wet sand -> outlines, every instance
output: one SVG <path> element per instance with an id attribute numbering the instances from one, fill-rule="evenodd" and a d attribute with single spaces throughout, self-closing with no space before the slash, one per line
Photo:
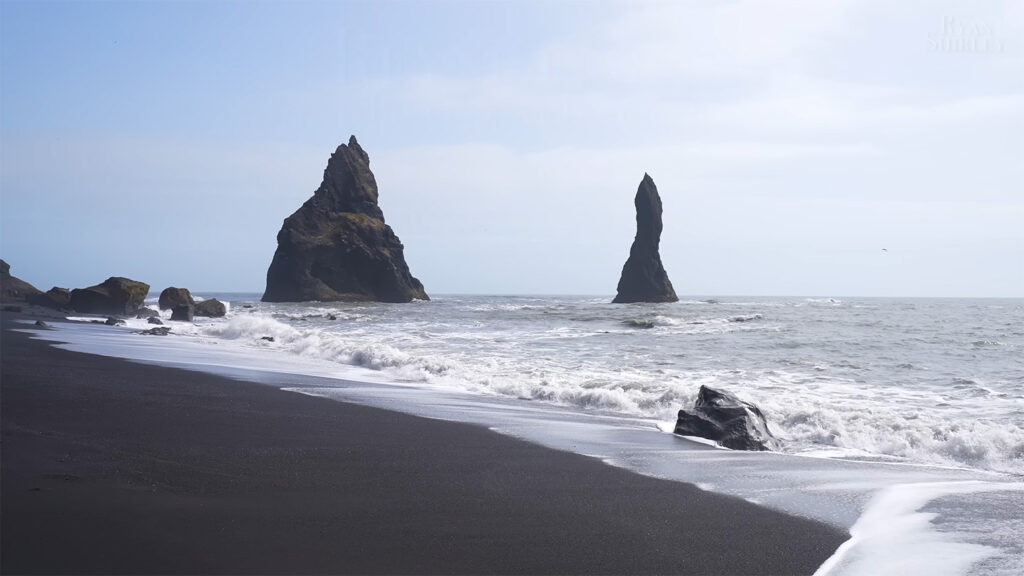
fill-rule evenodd
<path id="1" fill-rule="evenodd" d="M 60 350 L 11 329 L 19 315 L 3 312 L 0 394 L 2 405 L 2 481 L 0 529 L 3 574 L 34 573 L 515 574 L 811 574 L 848 536 L 826 525 L 772 511 L 735 498 L 704 492 L 691 485 L 640 476 L 584 456 L 544 448 L 471 425 L 435 420 L 307 396 L 219 376 Z"/>

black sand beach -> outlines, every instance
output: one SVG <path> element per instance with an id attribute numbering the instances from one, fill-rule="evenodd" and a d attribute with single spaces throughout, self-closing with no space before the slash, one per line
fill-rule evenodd
<path id="1" fill-rule="evenodd" d="M 847 536 L 819 523 L 774 512 L 737 499 L 704 492 L 690 485 L 644 477 L 583 456 L 550 450 L 469 425 L 427 419 L 284 392 L 271 387 L 205 374 L 59 350 L 13 330 L 15 314 L 3 313 L 0 387 L 2 406 L 2 573 L 303 573 L 730 574 L 811 574 Z"/>

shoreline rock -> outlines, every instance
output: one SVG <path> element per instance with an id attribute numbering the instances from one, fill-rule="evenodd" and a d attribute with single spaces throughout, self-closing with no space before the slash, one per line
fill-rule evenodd
<path id="1" fill-rule="evenodd" d="M 172 314 L 170 319 L 173 321 L 181 321 L 192 322 L 194 318 L 194 307 L 190 304 L 182 304 L 175 306 L 172 310 Z"/>
<path id="2" fill-rule="evenodd" d="M 134 315 L 142 305 L 149 291 L 149 284 L 122 277 L 111 277 L 102 283 L 91 287 L 72 290 L 69 305 L 76 312 L 85 313 L 118 315 Z"/>
<path id="3" fill-rule="evenodd" d="M 28 300 L 28 298 L 43 293 L 29 283 L 11 275 L 10 272 L 10 265 L 5 261 L 0 258 L 0 302 L 23 302 Z"/>
<path id="4" fill-rule="evenodd" d="M 701 386 L 692 412 L 684 409 L 679 411 L 674 433 L 680 435 L 701 437 L 712 440 L 725 447 L 738 450 L 763 451 L 770 450 L 775 447 L 775 440 L 760 409 L 754 404 L 741 400 L 733 394 L 719 390 Z"/>
<path id="5" fill-rule="evenodd" d="M 163 290 L 160 295 L 158 301 L 158 306 L 160 310 L 167 310 L 172 309 L 176 306 L 184 304 L 192 305 L 196 304 L 188 289 L 184 288 L 168 287 Z"/>
<path id="6" fill-rule="evenodd" d="M 195 303 L 193 310 L 194 316 L 203 317 L 221 317 L 225 316 L 227 309 L 225 304 L 214 298 L 212 298 Z"/>
<path id="7" fill-rule="evenodd" d="M 27 298 L 27 302 L 34 305 L 58 310 L 70 308 L 71 292 L 69 289 L 53 286 L 48 292 L 33 295 Z"/>

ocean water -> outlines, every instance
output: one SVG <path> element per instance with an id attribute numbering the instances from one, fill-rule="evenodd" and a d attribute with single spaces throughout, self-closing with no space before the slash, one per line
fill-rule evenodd
<path id="1" fill-rule="evenodd" d="M 264 304 L 252 295 L 229 295 L 233 304 L 229 318 L 200 324 L 195 334 L 238 342 L 267 352 L 335 362 L 343 369 L 360 367 L 385 380 L 551 403 L 585 412 L 626 414 L 669 425 L 680 408 L 691 405 L 701 384 L 729 390 L 761 406 L 785 452 L 881 458 L 1024 474 L 1024 300 L 773 298 L 693 299 L 671 304 L 611 305 L 608 298 L 440 296 L 433 301 L 407 304 Z"/>
<path id="2" fill-rule="evenodd" d="M 231 303 L 227 317 L 171 324 L 171 337 L 138 336 L 146 321 L 133 320 L 124 328 L 73 324 L 37 334 L 73 349 L 232 374 L 298 392 L 476 424 L 556 448 L 586 454 L 641 473 L 688 482 L 848 529 L 852 539 L 818 572 L 822 574 L 935 574 L 1024 574 L 1024 328 L 1024 299 L 694 298 L 671 304 L 611 305 L 608 297 L 439 296 L 432 301 L 406 304 L 271 304 L 259 302 L 259 294 L 205 294 Z M 678 409 L 691 405 L 701 384 L 726 389 L 760 406 L 780 444 L 780 453 L 744 453 L 720 449 L 670 435 Z"/>

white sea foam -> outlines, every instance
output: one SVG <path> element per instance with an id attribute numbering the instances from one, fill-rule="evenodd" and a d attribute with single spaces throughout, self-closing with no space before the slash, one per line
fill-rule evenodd
<path id="1" fill-rule="evenodd" d="M 678 408 L 691 404 L 700 385 L 728 388 L 759 404 L 786 452 L 903 459 L 912 462 L 1024 473 L 1024 425 L 978 414 L 966 419 L 960 410 L 938 409 L 948 402 L 964 405 L 967 400 L 997 393 L 969 378 L 956 379 L 955 385 L 971 388 L 950 398 L 927 387 L 912 390 L 897 384 L 868 386 L 858 379 L 835 375 L 863 371 L 862 365 L 837 356 L 828 362 L 786 362 L 790 369 L 684 367 L 641 348 L 616 361 L 617 350 L 599 340 L 637 332 L 657 338 L 723 335 L 721 328 L 759 330 L 777 322 L 763 313 L 688 315 L 659 312 L 628 316 L 619 325 L 642 321 L 653 330 L 603 330 L 591 320 L 581 325 L 568 320 L 525 325 L 514 330 L 489 329 L 476 315 L 493 316 L 502 305 L 489 304 L 468 306 L 468 319 L 444 318 L 444 324 L 404 319 L 400 325 L 383 328 L 364 318 L 373 318 L 372 309 L 351 310 L 322 306 L 233 313 L 225 320 L 200 324 L 193 333 L 197 336 L 230 340 L 250 348 L 364 368 L 377 373 L 378 378 L 551 403 L 591 411 L 613 412 L 665 421 L 673 418 Z M 504 312 L 514 320 L 525 313 L 546 317 L 561 306 L 515 303 Z M 578 339 L 595 339 L 593 346 L 569 344 Z"/>
<path id="2" fill-rule="evenodd" d="M 330 363 L 350 377 L 407 383 L 545 402 L 591 412 L 607 412 L 664 421 L 673 421 L 677 410 L 692 403 L 701 385 L 728 389 L 760 405 L 785 452 L 905 461 L 1024 474 L 1024 338 L 1015 332 L 1016 320 L 1024 321 L 1024 307 L 1011 302 L 995 307 L 938 302 L 892 301 L 843 302 L 833 298 L 705 303 L 697 299 L 676 304 L 613 306 L 599 299 L 464 297 L 405 307 L 365 304 L 268 305 L 263 303 L 232 307 L 226 319 L 198 318 L 195 324 L 168 322 L 173 334 L 234 344 L 239 350 Z M 139 330 L 149 327 L 144 320 L 131 319 L 128 327 Z"/>
<path id="3" fill-rule="evenodd" d="M 1011 484 L 973 481 L 948 482 L 901 484 L 882 489 L 872 500 L 850 531 L 851 537 L 816 571 L 815 576 L 843 575 L 848 576 L 874 576 L 880 574 L 924 575 L 933 576 L 961 576 L 981 560 L 1000 553 L 998 549 L 974 543 L 962 542 L 957 535 L 938 531 L 932 523 L 937 514 L 921 511 L 927 503 L 944 496 L 993 491 L 1024 491 L 1024 483 Z"/>

